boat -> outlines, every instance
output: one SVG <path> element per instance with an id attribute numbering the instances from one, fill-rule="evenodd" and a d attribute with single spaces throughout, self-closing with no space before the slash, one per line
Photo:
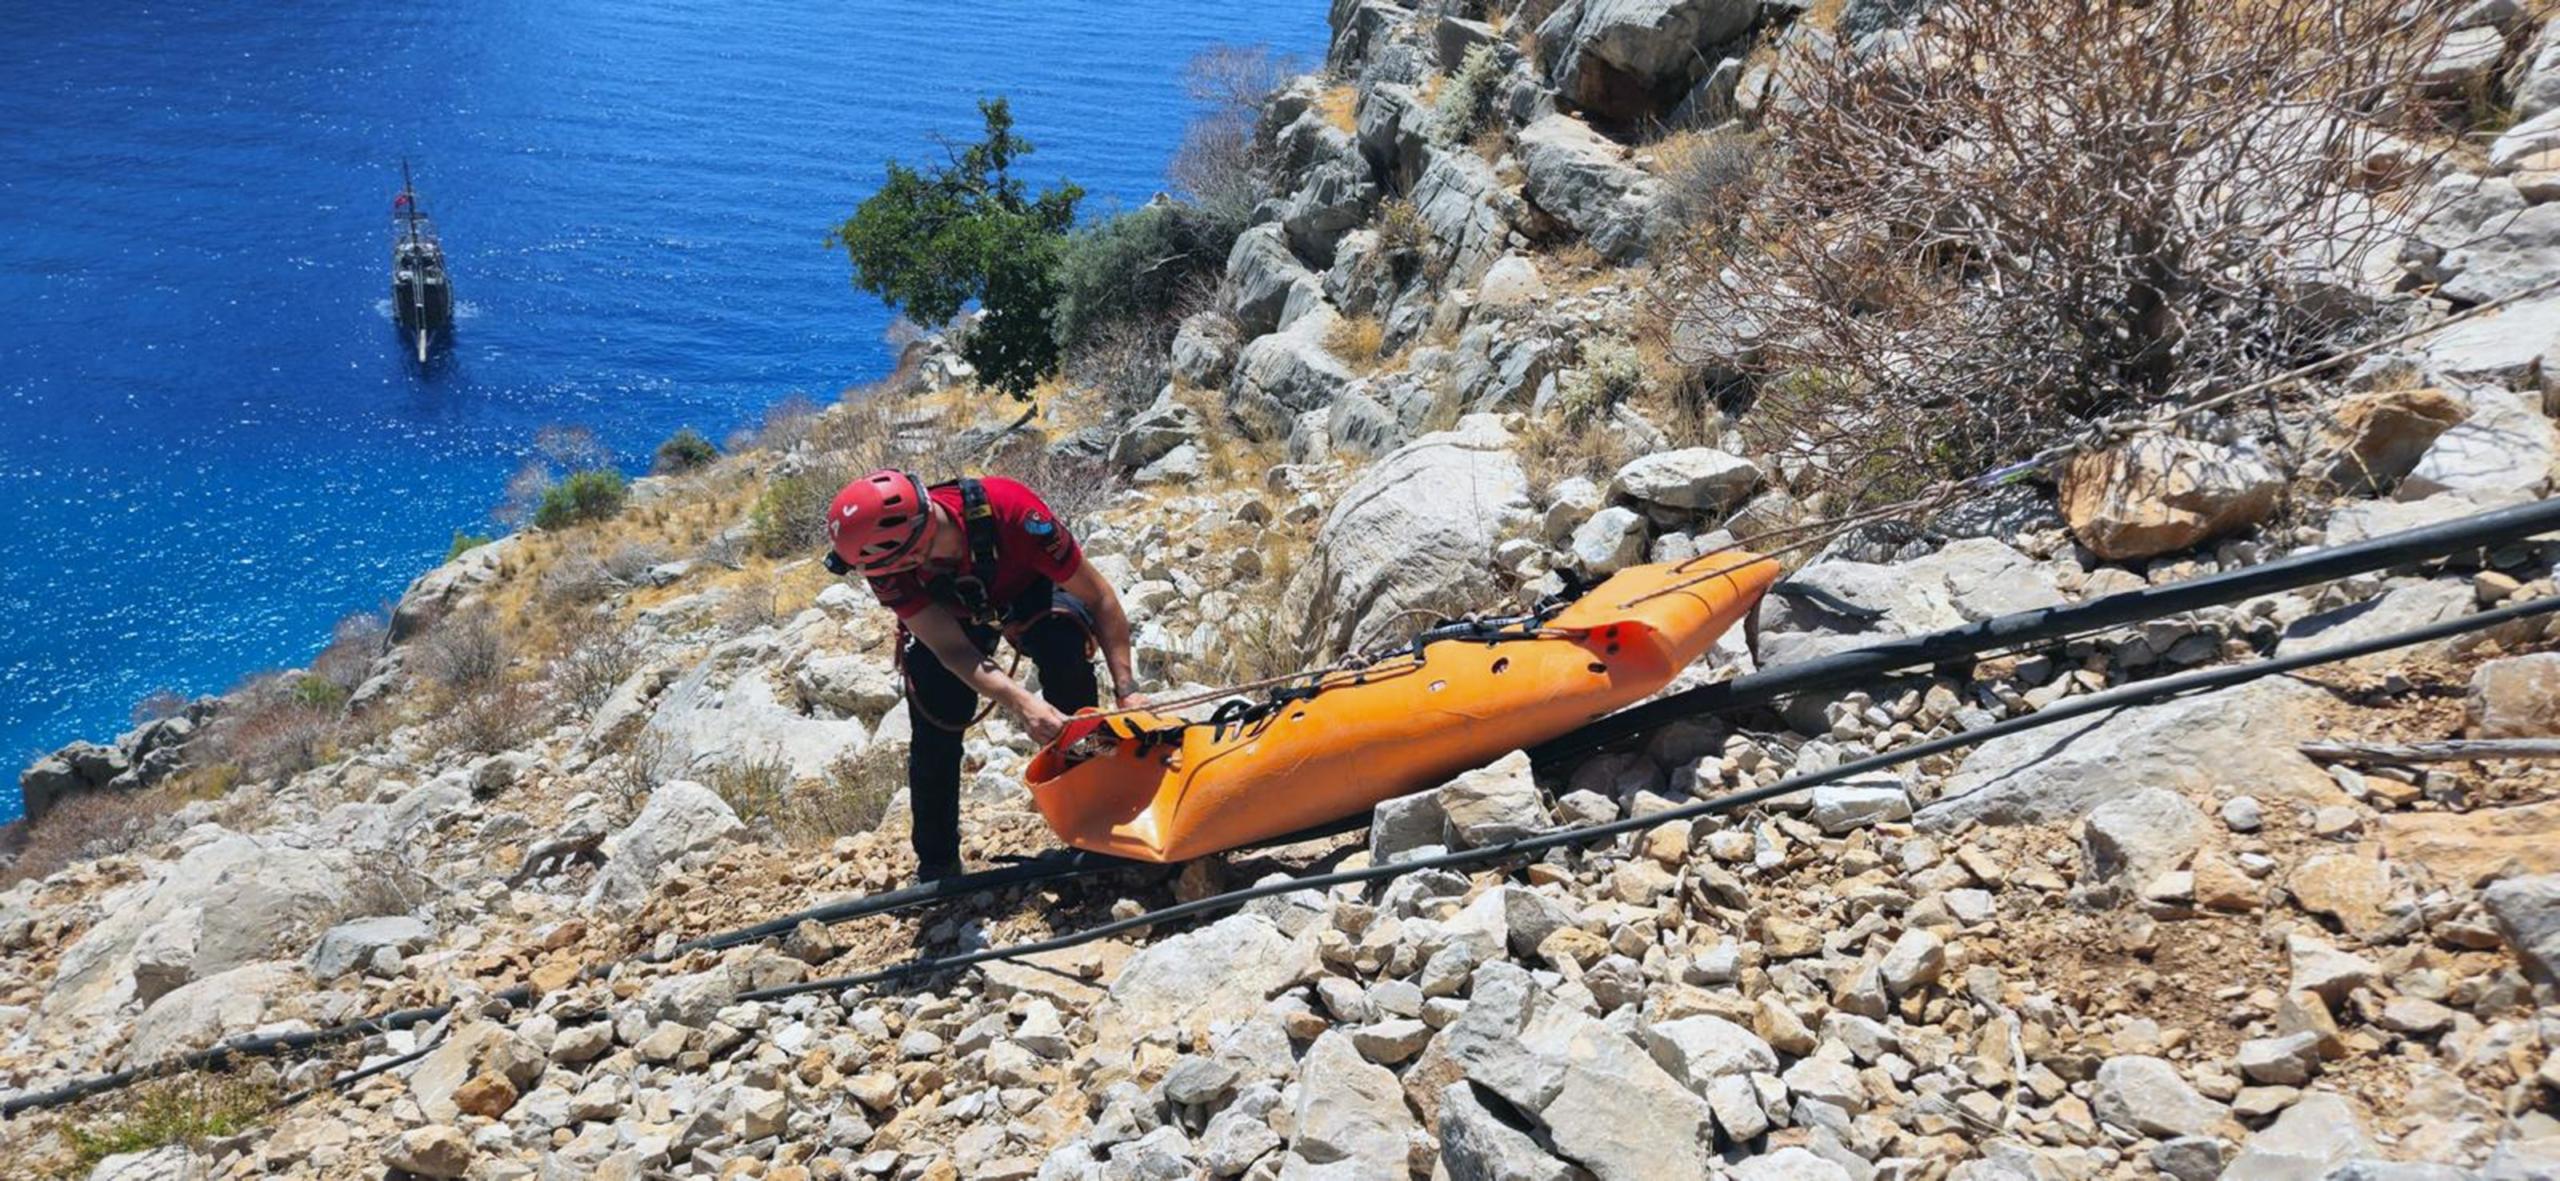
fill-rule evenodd
<path id="1" fill-rule="evenodd" d="M 1681 562 L 1638 566 L 1616 573 L 1557 610 L 1497 621 L 1463 622 L 1424 633 L 1409 649 L 1357 668 L 1339 668 L 1275 690 L 1264 702 L 1232 701 L 1203 721 L 1145 711 L 1083 712 L 1032 759 L 1024 774 L 1036 807 L 1060 840 L 1073 847 L 1150 862 L 1179 862 L 1311 829 L 1366 812 L 1390 798 L 1430 788 L 1518 749 L 1552 739 L 1657 692 L 1745 616 L 1781 573 L 1777 562 L 1747 552 L 1726 551 Z"/>
<path id="2" fill-rule="evenodd" d="M 453 317 L 453 296 L 440 239 L 414 193 L 407 160 L 402 161 L 403 187 L 393 203 L 392 300 L 395 318 L 406 342 L 413 342 L 417 361 L 422 365 L 427 361 L 431 338 L 449 331 Z"/>

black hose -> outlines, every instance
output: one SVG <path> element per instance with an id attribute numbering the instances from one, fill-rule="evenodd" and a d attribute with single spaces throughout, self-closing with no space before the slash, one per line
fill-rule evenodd
<path id="1" fill-rule="evenodd" d="M 775 1000 L 812 992 L 835 991 L 1078 946 L 1127 931 L 1150 927 L 1279 895 L 1387 879 L 1427 869 L 1456 868 L 1583 844 L 1651 828 L 1662 823 L 1730 811 L 1777 797 L 2091 714 L 2224 688 L 2265 677 L 2481 630 L 2519 619 L 2560 611 L 2560 596 L 2553 596 L 2372 639 L 2288 657 L 2158 679 L 2083 697 L 2067 698 L 2034 713 L 1856 760 L 1761 787 L 1663 811 L 1593 826 L 1564 829 L 1482 848 L 1249 887 L 1159 909 L 1073 933 L 1017 945 L 920 959 L 861 974 L 752 991 L 738 997 L 745 1001 Z"/>
<path id="2" fill-rule="evenodd" d="M 1684 691 L 1621 712 L 1530 749 L 1533 761 L 1546 768 L 1564 766 L 1609 744 L 1640 735 L 1675 720 L 1766 705 L 1786 696 L 1871 683 L 1891 673 L 2157 618 L 2355 575 L 2453 555 L 2560 529 L 2560 498 L 2552 498 L 2173 584 L 2120 593 L 2079 604 L 2018 612 L 1939 632 L 1895 639 Z"/>
<path id="3" fill-rule="evenodd" d="M 1682 717 L 1748 707 L 1804 692 L 1862 683 L 1891 672 L 2113 626 L 2477 549 L 2560 529 L 2560 497 L 2167 586 L 2128 592 L 2077 605 L 2022 612 L 1928 635 L 1904 638 L 1695 689 L 1619 713 L 1532 749 L 1532 758 L 1548 766 Z M 1088 854 L 1069 854 L 1056 864 L 1036 862 L 834 903 L 681 944 L 676 951 L 718 950 L 786 933 L 805 919 L 826 922 L 891 912 L 1010 885 L 1085 876 L 1138 863 Z M 394 1012 L 322 1030 L 239 1039 L 146 1067 L 127 1069 L 0 1101 L 0 1118 L 62 1104 L 173 1071 L 202 1068 L 240 1057 L 284 1053 L 440 1019 L 450 1005 Z M 1253 888 L 1106 925 L 1093 939 L 1193 913 L 1205 902 L 1230 904 L 1348 881 L 1366 881 L 1440 864 L 1456 865 L 1568 843 L 1548 834 L 1508 845 Z M 2036 714 L 1847 766 L 1864 771 L 1980 741 L 2037 719 L 2063 720 L 2055 711 L 2132 692 L 2163 693 L 2163 687 L 2236 671 L 2210 670 L 2059 703 Z M 1048 949 L 1047 943 L 883 970 L 838 988 Z M 1707 802 L 1652 816 L 1699 815 L 1738 806 L 1844 775 L 1837 769 L 1825 777 Z M 2452 635 L 2537 611 L 2504 608 L 2444 624 Z M 2235 670 L 2266 676 L 2305 658 L 2287 658 Z M 519 984 L 494 998 L 519 1005 L 531 1000 L 531 988 Z M 2349 657 L 2315 652 L 2308 663 Z M 2426 637 L 2379 643 L 2376 651 Z M 590 978 L 610 968 L 608 964 L 588 968 Z M 1629 828 L 1602 825 L 1611 835 Z M 1597 839 L 1600 829 L 1577 838 Z"/>

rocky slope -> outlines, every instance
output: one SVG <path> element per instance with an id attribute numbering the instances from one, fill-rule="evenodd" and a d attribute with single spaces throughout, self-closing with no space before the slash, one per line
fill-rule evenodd
<path id="1" fill-rule="evenodd" d="M 622 519 L 502 539 L 421 577 L 309 767 L 223 785 L 127 843 L 0 891 L 0 1084 L 23 1091 L 253 1033 L 320 1027 L 399 1007 L 453 1003 L 450 1017 L 278 1070 L 283 1091 L 426 1051 L 347 1086 L 95 1163 L 91 1177 L 1446 1178 L 2512 1178 L 2559 1173 L 2560 795 L 2539 763 L 2318 764 L 2299 743 L 2560 734 L 2560 655 L 2539 623 L 2049 731 L 1535 862 L 1266 899 L 1225 917 L 894 987 L 745 1002 L 740 995 L 930 952 L 1011 943 L 1274 874 L 1375 863 L 1669 808 L 2168 671 L 2373 635 L 2552 592 L 2553 548 L 2537 543 L 2192 613 L 1747 717 L 1686 723 L 1542 783 L 1516 757 L 1380 809 L 1368 836 L 1004 895 L 648 965 L 629 957 L 904 877 L 902 803 L 871 825 L 909 731 L 879 609 L 796 553 L 758 554 L 759 495 L 826 467 L 846 437 L 986 440 L 964 387 L 839 406 L 695 474 L 642 481 Z M 1604 0 L 1515 8 L 1342 0 L 1327 66 L 1272 99 L 1262 133 L 1282 172 L 1209 308 L 1180 325 L 1162 399 L 1070 430 L 1057 410 L 1047 460 L 1101 459 L 1116 474 L 1075 519 L 1138 620 L 1141 673 L 1155 686 L 1218 683 L 1402 636 L 1415 620 L 1768 533 L 1810 513 L 1770 457 L 1745 455 L 1725 424 L 1638 397 L 1578 420 L 1566 405 L 1622 363 L 1678 193 L 1663 149 L 1612 137 L 1768 102 L 1771 55 L 1854 49 L 1917 5 Z M 2469 320 L 2325 378 L 2274 425 L 2145 440 L 2074 463 L 2057 486 L 1791 556 L 1804 595 L 1776 598 L 1684 681 L 2195 575 L 2549 494 L 2560 297 Z M 2410 235 L 2405 267 L 2436 289 L 2546 275 L 2560 36 L 2512 4 L 2467 9 L 2456 62 L 2511 98 L 2519 116 Z M 267 708 L 244 696 L 59 753 L 26 773 L 31 802 L 206 785 L 224 725 Z M 971 738 L 967 790 L 972 863 L 1047 846 L 1017 781 L 1028 742 L 998 717 Z M 133 1114 L 113 1101 L 13 1119 L 0 1150 L 13 1176 L 65 1172 Z M 490 628 L 503 671 L 468 694 L 459 648 Z M 1481 94 L 1478 134 L 1450 137 L 1442 94 Z"/>

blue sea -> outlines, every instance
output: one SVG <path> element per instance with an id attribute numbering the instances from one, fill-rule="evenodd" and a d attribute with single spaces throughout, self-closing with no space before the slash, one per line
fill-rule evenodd
<path id="1" fill-rule="evenodd" d="M 822 400 L 888 369 L 887 312 L 850 286 L 846 262 L 823 238 L 878 181 L 884 158 L 939 162 L 935 137 L 973 138 L 980 95 L 1009 95 L 1035 184 L 1066 176 L 1088 188 L 1090 211 L 1139 204 L 1155 192 L 1193 106 L 1182 90 L 1182 64 L 1211 44 L 1264 45 L 1313 63 L 1324 47 L 1324 0 L 1224 5 L 1159 0 L 777 3 L 772 0 L 470 0 L 456 5 L 13 1 L 0 47 L 0 713 L 0 751 L 13 768 L 71 738 L 112 736 L 145 694 L 218 692 L 252 671 L 307 661 L 342 615 L 382 605 L 442 555 L 456 530 L 486 531 L 504 482 L 547 424 L 590 427 L 634 471 L 657 441 L 684 424 L 720 439 L 795 393 Z M 405 358 L 387 311 L 389 212 L 404 156 L 446 242 L 461 312 L 449 351 L 423 370 Z M 0 786 L 0 820 L 18 812 L 14 772 Z"/>

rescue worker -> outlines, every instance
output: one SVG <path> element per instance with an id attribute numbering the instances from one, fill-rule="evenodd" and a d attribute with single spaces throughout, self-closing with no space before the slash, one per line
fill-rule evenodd
<path id="1" fill-rule="evenodd" d="M 1098 646 L 1108 672 L 1113 703 L 1121 709 L 1143 704 L 1133 685 L 1130 623 L 1111 583 L 1086 562 L 1068 529 L 1033 490 L 1016 481 L 992 476 L 926 486 L 913 474 L 885 468 L 849 482 L 831 503 L 826 523 L 831 571 L 864 575 L 877 599 L 896 613 L 902 627 L 896 644 L 912 722 L 908 775 L 919 880 L 930 881 L 960 873 L 959 781 L 963 736 L 985 698 L 1009 712 L 1036 743 L 1049 743 L 1076 710 L 1096 705 L 1100 694 L 1091 659 Z M 1005 672 L 994 656 L 1000 634 L 1038 668 L 1041 691 L 1035 696 Z"/>

